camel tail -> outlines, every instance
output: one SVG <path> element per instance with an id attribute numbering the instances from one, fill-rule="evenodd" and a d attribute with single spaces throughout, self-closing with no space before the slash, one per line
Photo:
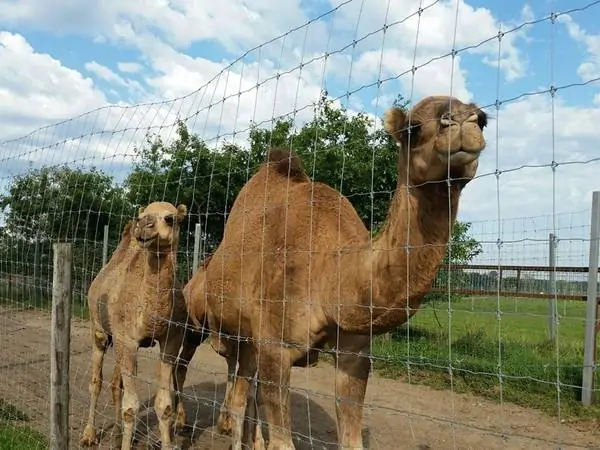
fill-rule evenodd
<path id="1" fill-rule="evenodd" d="M 296 153 L 291 150 L 279 148 L 272 148 L 268 155 L 268 160 L 267 164 L 271 167 L 278 173 L 283 176 L 288 177 L 296 181 L 308 181 L 309 179 L 303 168 L 301 160 Z"/>

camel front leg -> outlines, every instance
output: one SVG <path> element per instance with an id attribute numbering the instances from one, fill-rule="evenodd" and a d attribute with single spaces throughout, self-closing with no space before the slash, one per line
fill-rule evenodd
<path id="1" fill-rule="evenodd" d="M 92 373 L 89 386 L 90 398 L 90 403 L 88 420 L 80 440 L 80 445 L 85 447 L 98 444 L 98 438 L 95 427 L 95 412 L 99 395 L 101 391 L 103 379 L 103 360 L 108 346 L 109 338 L 104 332 L 94 330 L 92 333 L 93 344 L 92 349 L 92 362 L 91 369 Z"/>
<path id="2" fill-rule="evenodd" d="M 167 449 L 171 448 L 173 435 L 172 436 L 174 417 L 174 406 L 172 386 L 177 383 L 173 378 L 174 372 L 177 365 L 177 359 L 182 342 L 180 337 L 171 336 L 168 340 L 160 342 L 160 356 L 158 372 L 158 390 L 155 398 L 154 407 L 158 418 L 162 449 Z"/>
<path id="3" fill-rule="evenodd" d="M 184 340 L 182 348 L 174 368 L 175 373 L 173 378 L 175 395 L 176 418 L 175 423 L 175 427 L 179 429 L 183 428 L 186 423 L 186 415 L 184 405 L 181 397 L 187 373 L 188 366 L 192 359 L 197 349 L 198 345 L 194 340 Z"/>
<path id="4" fill-rule="evenodd" d="M 340 448 L 354 450 L 363 450 L 362 427 L 362 421 L 364 401 L 368 379 L 371 367 L 371 361 L 368 356 L 369 342 L 369 336 L 363 336 L 340 334 L 338 342 L 338 351 L 334 353 L 336 362 L 335 396 L 338 431 L 338 437 Z"/>
<path id="5" fill-rule="evenodd" d="M 122 430 L 121 450 L 131 450 L 134 436 L 136 421 L 140 406 L 136 388 L 137 366 L 137 343 L 131 340 L 121 341 L 115 341 L 115 348 L 116 358 L 119 363 L 120 371 L 120 375 L 122 379 L 123 393 L 121 402 Z"/>
<path id="6" fill-rule="evenodd" d="M 230 410 L 233 399 L 233 386 L 236 378 L 237 364 L 237 358 L 234 356 L 226 356 L 227 368 L 227 378 L 226 389 L 223 404 L 221 405 L 219 417 L 217 424 L 217 428 L 220 434 L 229 435 L 232 431 L 232 418 L 230 414 Z"/>

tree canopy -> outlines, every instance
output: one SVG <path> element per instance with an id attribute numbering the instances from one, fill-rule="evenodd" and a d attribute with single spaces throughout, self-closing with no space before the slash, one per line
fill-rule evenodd
<path id="1" fill-rule="evenodd" d="M 221 240 L 227 215 L 240 189 L 263 161 L 269 148 L 277 146 L 292 147 L 299 155 L 309 176 L 337 188 L 351 201 L 367 228 L 375 233 L 385 220 L 391 198 L 396 187 L 397 167 L 397 147 L 394 141 L 364 113 L 351 114 L 343 108 L 336 108 L 324 93 L 316 105 L 313 118 L 301 127 L 296 127 L 292 120 L 278 120 L 269 128 L 251 127 L 246 146 L 225 143 L 216 148 L 209 147 L 199 136 L 189 132 L 184 122 L 178 122 L 175 139 L 168 143 L 153 135 L 147 135 L 144 144 L 135 149 L 136 161 L 123 183 L 117 184 L 111 176 L 95 168 L 43 167 L 14 178 L 5 194 L 0 195 L 0 210 L 4 215 L 4 224 L 0 231 L 0 260 L 9 261 L 11 248 L 68 239 L 90 251 L 89 242 L 102 243 L 104 225 L 109 225 L 111 248 L 116 246 L 124 221 L 132 216 L 137 207 L 158 200 L 165 200 L 175 204 L 186 203 L 190 217 L 187 226 L 182 227 L 181 245 L 184 252 L 191 253 L 194 224 L 200 221 L 206 252 L 210 253 Z M 467 263 L 482 250 L 480 244 L 469 235 L 469 223 L 457 222 L 453 231 L 451 251 L 444 262 Z M 97 258 L 88 258 L 96 265 L 87 269 L 91 277 L 99 270 Z M 183 271 L 190 275 L 188 261 L 182 257 Z M 406 108 L 407 103 L 399 96 L 395 105 Z M 41 253 L 51 251 L 48 245 Z"/>

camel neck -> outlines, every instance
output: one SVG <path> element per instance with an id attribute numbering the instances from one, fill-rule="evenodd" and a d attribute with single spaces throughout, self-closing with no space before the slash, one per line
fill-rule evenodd
<path id="1" fill-rule="evenodd" d="M 423 297 L 429 290 L 444 256 L 456 215 L 461 187 L 451 186 L 450 191 L 445 183 L 432 183 L 409 189 L 406 185 L 399 184 L 388 213 L 388 217 L 380 233 L 374 238 L 369 256 L 363 260 L 366 264 L 360 276 L 362 287 L 368 287 L 369 296 L 362 303 L 373 307 L 364 309 L 363 318 L 358 320 L 354 310 L 351 328 L 356 332 L 384 332 L 403 323 L 416 312 Z"/>
<path id="2" fill-rule="evenodd" d="M 152 277 L 158 276 L 162 279 L 163 278 L 171 280 L 175 272 L 177 262 L 175 254 L 176 250 L 174 249 L 168 252 L 158 252 L 146 250 L 144 254 L 146 270 L 145 272 Z"/>

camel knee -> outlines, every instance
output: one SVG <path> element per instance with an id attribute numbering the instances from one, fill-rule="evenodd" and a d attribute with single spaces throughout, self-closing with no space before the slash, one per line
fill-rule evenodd
<path id="1" fill-rule="evenodd" d="M 155 398 L 154 407 L 159 421 L 167 421 L 173 419 L 173 401 L 171 393 L 168 390 L 160 389 Z"/>
<path id="2" fill-rule="evenodd" d="M 111 385 L 112 399 L 114 404 L 116 404 L 120 401 L 121 397 L 122 387 L 122 380 L 120 372 L 118 366 L 115 366 L 115 370 L 113 374 L 113 377 L 111 381 Z"/>
<path id="3" fill-rule="evenodd" d="M 91 395 L 97 396 L 100 394 L 103 380 L 102 378 L 102 374 L 100 371 L 100 373 L 92 375 L 89 386 L 89 391 Z"/>
<path id="4" fill-rule="evenodd" d="M 112 385 L 111 389 L 112 393 L 112 396 L 113 404 L 117 404 L 121 399 L 121 387 L 118 385 Z"/>
<path id="5" fill-rule="evenodd" d="M 140 403 L 136 395 L 126 391 L 123 396 L 122 403 L 122 418 L 124 423 L 129 425 L 134 423 L 140 407 Z"/>
<path id="6" fill-rule="evenodd" d="M 224 403 L 221 407 L 219 416 L 217 424 L 219 432 L 222 434 L 227 435 L 231 434 L 233 425 L 232 423 L 232 419 L 226 404 Z"/>
<path id="7" fill-rule="evenodd" d="M 95 347 L 100 350 L 105 351 L 109 344 L 109 336 L 105 333 L 101 331 L 95 331 L 93 335 L 94 343 Z"/>

